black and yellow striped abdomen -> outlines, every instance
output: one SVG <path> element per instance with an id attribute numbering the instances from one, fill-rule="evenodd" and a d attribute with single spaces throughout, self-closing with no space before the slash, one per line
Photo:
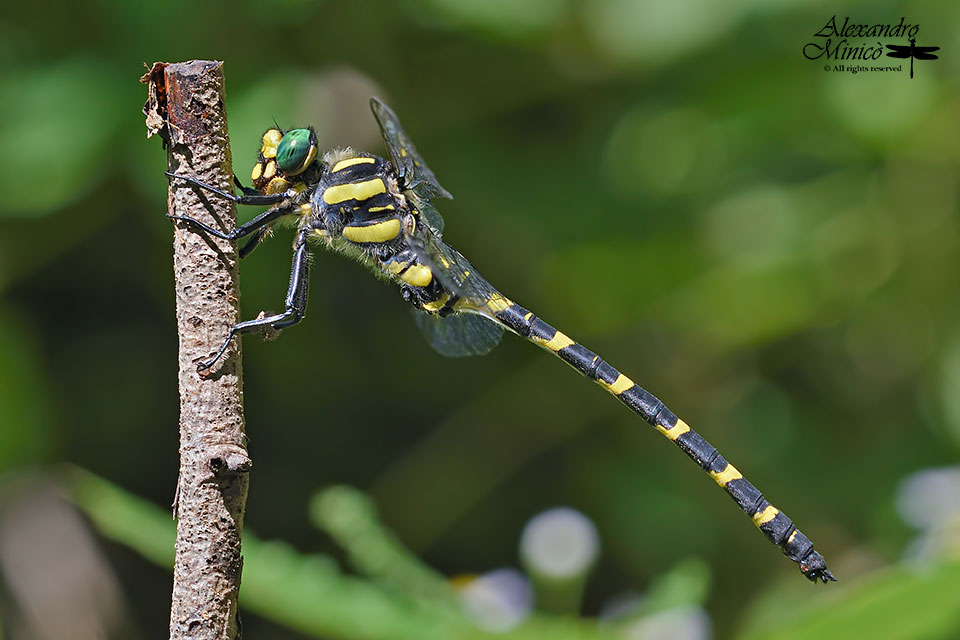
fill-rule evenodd
<path id="1" fill-rule="evenodd" d="M 751 483 L 708 442 L 665 406 L 663 402 L 628 378 L 593 352 L 535 316 L 532 312 L 495 293 L 486 306 L 485 311 L 515 333 L 552 352 L 587 377 L 598 383 L 679 447 L 715 480 L 740 507 L 771 542 L 781 548 L 784 554 L 799 565 L 802 573 L 810 580 L 827 582 L 835 579 L 811 541 L 795 527 L 791 519 L 765 499 L 760 491 Z"/>

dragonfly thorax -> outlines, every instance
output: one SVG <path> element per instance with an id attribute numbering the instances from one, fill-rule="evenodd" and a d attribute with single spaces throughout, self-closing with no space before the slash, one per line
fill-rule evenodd
<path id="1" fill-rule="evenodd" d="M 329 231 L 342 234 L 345 239 L 358 244 L 382 243 L 391 241 L 398 237 L 409 212 L 406 199 L 400 191 L 398 179 L 392 165 L 388 161 L 376 156 L 358 153 L 349 148 L 326 153 L 323 159 L 323 174 L 311 197 L 311 203 L 316 216 Z"/>

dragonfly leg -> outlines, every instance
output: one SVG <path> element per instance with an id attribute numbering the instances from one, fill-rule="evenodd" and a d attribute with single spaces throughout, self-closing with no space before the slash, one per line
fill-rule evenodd
<path id="1" fill-rule="evenodd" d="M 246 205 L 263 205 L 276 204 L 283 201 L 287 197 L 286 192 L 282 192 L 268 195 L 256 194 L 249 194 L 246 187 L 239 185 L 244 192 L 243 196 L 236 196 L 195 178 L 184 176 L 168 171 L 164 173 L 169 177 L 182 180 L 192 185 L 216 194 L 221 197 L 239 204 Z"/>
<path id="2" fill-rule="evenodd" d="M 220 348 L 210 360 L 198 364 L 197 368 L 198 372 L 203 372 L 211 368 L 225 352 L 235 336 L 261 331 L 265 328 L 270 328 L 278 331 L 298 323 L 302 320 L 305 314 L 307 301 L 309 268 L 307 240 L 307 231 L 302 231 L 297 237 L 294 249 L 290 281 L 285 301 L 285 310 L 281 313 L 238 323 L 232 327 Z"/>
<path id="3" fill-rule="evenodd" d="M 235 174 L 233 177 L 233 182 L 236 187 L 240 189 L 245 196 L 252 196 L 261 195 L 257 189 L 250 187 L 245 186 L 239 179 Z"/>
<path id="4" fill-rule="evenodd" d="M 292 206 L 288 203 L 283 203 L 264 212 L 229 232 L 222 232 L 194 218 L 185 216 L 166 216 L 170 219 L 185 222 L 204 231 L 209 234 L 219 238 L 233 241 L 259 231 L 279 218 L 292 213 Z M 244 246 L 241 257 L 247 256 L 267 233 L 265 229 L 260 235 L 260 239 L 254 238 Z M 252 243 L 253 246 L 247 249 Z"/>
<path id="5" fill-rule="evenodd" d="M 240 260 L 245 258 L 271 233 L 271 227 L 267 225 L 259 228 L 249 240 L 240 248 L 239 253 Z"/>

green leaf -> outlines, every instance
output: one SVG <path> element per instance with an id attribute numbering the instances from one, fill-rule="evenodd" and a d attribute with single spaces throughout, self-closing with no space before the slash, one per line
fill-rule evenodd
<path id="1" fill-rule="evenodd" d="M 452 589 L 443 577 L 424 564 L 404 547 L 395 536 L 379 522 L 374 504 L 370 497 L 358 490 L 347 486 L 337 486 L 324 490 L 315 496 L 310 507 L 311 519 L 316 526 L 328 532 L 348 553 L 352 564 L 362 572 L 382 583 L 414 597 L 432 600 L 451 605 L 455 602 Z"/>
<path id="2" fill-rule="evenodd" d="M 840 595 L 825 593 L 811 606 L 785 610 L 770 627 L 746 633 L 743 640 L 823 640 L 857 638 L 868 638 L 872 640 L 955 639 L 960 629 L 960 562 L 943 560 L 941 564 L 923 568 L 899 567 L 880 572 L 870 579 L 857 583 Z"/>
<path id="3" fill-rule="evenodd" d="M 614 640 L 615 635 L 591 622 L 562 618 L 535 617 L 509 633 L 490 634 L 480 630 L 458 610 L 443 603 L 431 603 L 412 599 L 397 591 L 385 589 L 371 582 L 341 574 L 333 560 L 326 556 L 301 554 L 284 542 L 264 542 L 246 530 L 243 535 L 244 572 L 240 600 L 241 607 L 300 632 L 330 639 L 371 640 L 479 640 L 486 638 L 508 640 Z M 82 469 L 71 468 L 64 474 L 74 501 L 91 519 L 97 529 L 107 537 L 131 548 L 158 565 L 171 567 L 174 559 L 175 525 L 167 512 Z"/>

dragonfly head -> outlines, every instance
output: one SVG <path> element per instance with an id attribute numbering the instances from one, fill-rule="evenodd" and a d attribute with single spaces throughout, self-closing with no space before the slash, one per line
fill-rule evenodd
<path id="1" fill-rule="evenodd" d="M 317 140 L 315 132 L 310 128 L 301 128 L 284 131 L 278 128 L 271 128 L 264 133 L 258 160 L 251 173 L 251 179 L 258 190 L 265 194 L 279 193 L 287 189 L 293 181 L 293 178 L 302 174 L 313 164 L 317 156 Z"/>

